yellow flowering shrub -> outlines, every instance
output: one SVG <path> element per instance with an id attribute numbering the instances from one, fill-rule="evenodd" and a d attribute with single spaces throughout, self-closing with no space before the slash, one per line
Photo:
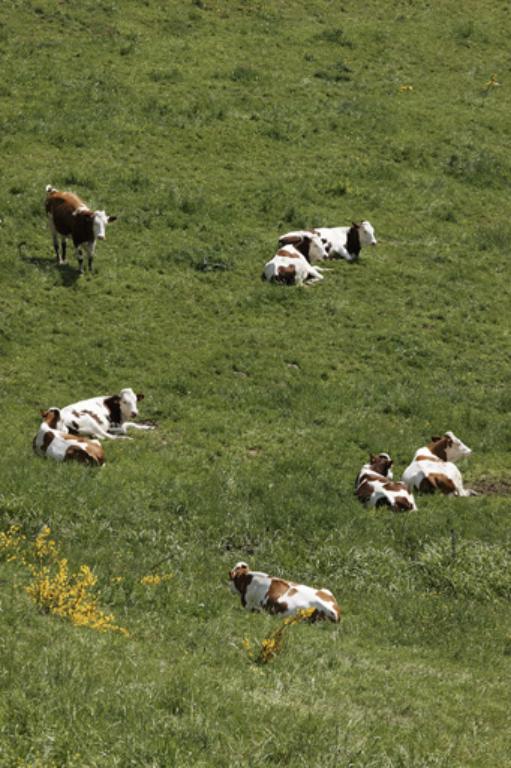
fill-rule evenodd
<path id="1" fill-rule="evenodd" d="M 272 660 L 282 649 L 284 644 L 285 636 L 290 626 L 309 620 L 314 612 L 315 608 L 309 608 L 300 610 L 295 614 L 286 618 L 271 632 L 269 636 L 263 639 L 257 651 L 253 648 L 249 638 L 244 638 L 242 645 L 248 656 L 256 663 L 261 664 L 265 664 Z"/>
<path id="2" fill-rule="evenodd" d="M 16 561 L 30 573 L 31 581 L 24 589 L 40 610 L 70 621 L 77 626 L 84 626 L 100 631 L 114 631 L 128 636 L 128 630 L 115 624 L 113 615 L 104 613 L 98 606 L 98 599 L 95 590 L 97 580 L 88 565 L 81 565 L 77 572 L 70 572 L 67 559 L 61 558 L 56 542 L 50 536 L 51 530 L 45 526 L 33 542 L 29 542 L 18 527 L 12 526 L 6 533 L 0 534 L 0 553 L 6 556 L 7 561 Z"/>

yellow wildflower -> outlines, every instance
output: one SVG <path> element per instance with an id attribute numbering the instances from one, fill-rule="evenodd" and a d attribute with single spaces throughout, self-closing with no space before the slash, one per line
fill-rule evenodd
<path id="1" fill-rule="evenodd" d="M 168 581 L 172 578 L 172 574 L 169 573 L 165 574 L 149 574 L 144 576 L 140 579 L 140 583 L 146 586 L 155 586 L 159 585 L 164 582 Z"/>

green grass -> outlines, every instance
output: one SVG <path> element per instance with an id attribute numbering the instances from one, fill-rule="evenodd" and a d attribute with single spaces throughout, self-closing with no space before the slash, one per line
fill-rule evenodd
<path id="1" fill-rule="evenodd" d="M 130 638 L 79 629 L 36 611 L 23 590 L 27 579 L 14 562 L 0 562 L 0 765 L 4 768 L 224 767 L 487 768 L 509 765 L 510 557 L 510 308 L 509 8 L 495 0 L 455 2 L 228 2 L 224 0 L 56 3 L 52 0 L 9 0 L 0 14 L 0 169 L 1 390 L 4 433 L 0 486 L 0 530 L 16 522 L 30 538 L 47 524 L 73 569 L 88 563 L 98 578 L 101 606 L 130 631 Z M 145 392 L 140 415 L 158 421 L 159 430 L 105 445 L 107 464 L 97 472 L 42 461 L 31 453 L 39 409 L 126 387 Z M 353 496 L 353 480 L 370 451 L 390 451 L 399 473 L 430 435 L 452 429 L 474 452 L 461 466 L 467 485 L 489 490 L 476 498 L 419 497 L 417 514 L 364 510 Z M 293 626 L 283 653 L 264 668 L 251 663 L 241 645 L 245 637 L 257 643 L 275 627 L 275 618 L 245 613 L 226 587 L 227 571 L 242 558 L 258 569 L 333 589 L 343 609 L 341 626 Z M 273 255 L 279 233 L 302 226 L 343 224 L 369 218 L 380 242 L 356 264 L 335 263 L 322 284 L 307 290 L 261 284 L 261 266 Z M 57 270 L 43 212 L 44 186 L 48 184 L 76 191 L 90 204 L 120 216 L 96 251 L 97 275 L 78 277 L 76 264 Z M 174 576 L 158 587 L 142 587 L 140 577 L 165 570 Z M 485 87 L 494 72 L 501 86 Z"/>

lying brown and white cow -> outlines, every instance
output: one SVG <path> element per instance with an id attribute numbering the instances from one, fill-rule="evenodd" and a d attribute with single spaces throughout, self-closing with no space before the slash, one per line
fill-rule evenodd
<path id="1" fill-rule="evenodd" d="M 363 246 L 368 245 L 376 246 L 377 242 L 373 226 L 369 221 L 365 220 L 360 223 L 353 222 L 350 227 L 316 228 L 312 231 L 319 236 L 324 245 L 328 250 L 328 258 L 335 259 L 343 258 L 348 261 L 352 262 L 357 260 Z"/>
<path id="2" fill-rule="evenodd" d="M 326 589 L 317 589 L 285 580 L 277 577 L 272 577 L 265 573 L 250 570 L 246 562 L 238 562 L 229 573 L 229 584 L 232 592 L 240 596 L 243 607 L 250 611 L 259 611 L 264 610 L 274 614 L 280 614 L 284 616 L 294 615 L 300 610 L 314 608 L 314 613 L 310 616 L 311 621 L 327 619 L 337 623 L 340 619 L 340 609 L 332 593 Z"/>
<path id="3" fill-rule="evenodd" d="M 405 483 L 393 481 L 393 476 L 391 468 L 394 463 L 388 453 L 371 454 L 368 463 L 363 466 L 357 477 L 355 485 L 355 494 L 362 502 L 366 503 L 371 507 L 386 505 L 397 511 L 416 511 L 417 509 L 414 498 Z"/>
<path id="4" fill-rule="evenodd" d="M 153 425 L 139 424 L 129 420 L 138 417 L 138 402 L 145 398 L 141 393 L 137 394 L 130 388 L 124 388 L 117 394 L 106 396 L 100 396 L 77 402 L 62 408 L 60 414 L 60 428 L 65 429 L 72 434 L 78 434 L 101 438 L 117 439 L 126 438 L 128 428 L 143 430 L 155 429 Z"/>
<path id="5" fill-rule="evenodd" d="M 457 496 L 466 496 L 477 495 L 475 491 L 464 488 L 461 473 L 454 463 L 461 458 L 470 456 L 472 451 L 450 431 L 439 437 L 432 437 L 431 442 L 417 451 L 411 463 L 404 471 L 402 479 L 410 490 L 415 489 L 424 492 L 432 492 L 438 490 L 445 494 L 451 494 Z"/>
<path id="6" fill-rule="evenodd" d="M 308 262 L 312 264 L 329 258 L 330 250 L 330 244 L 328 240 L 320 237 L 317 233 L 309 230 L 293 231 L 279 237 L 279 246 L 283 246 L 292 245 L 303 255 Z"/>
<path id="7" fill-rule="evenodd" d="M 104 462 L 104 453 L 102 445 L 96 440 L 91 440 L 84 437 L 72 435 L 58 429 L 61 414 L 59 408 L 51 408 L 41 413 L 43 419 L 38 432 L 33 441 L 33 448 L 37 455 L 48 457 L 60 462 L 74 460 L 91 465 L 101 466 Z"/>
<path id="8" fill-rule="evenodd" d="M 88 269 L 93 272 L 93 260 L 97 240 L 105 240 L 106 224 L 116 220 L 117 216 L 108 216 L 104 210 L 92 211 L 75 193 L 59 191 L 49 185 L 46 188 L 46 196 L 45 207 L 52 236 L 54 248 L 58 264 L 66 264 L 66 238 L 71 236 L 75 247 L 75 254 L 78 260 L 80 273 L 83 273 L 83 259 L 82 248 L 86 251 L 88 258 Z M 61 251 L 59 252 L 58 235 L 61 239 Z"/>
<path id="9" fill-rule="evenodd" d="M 286 245 L 278 250 L 274 257 L 266 263 L 261 278 L 270 282 L 276 282 L 288 285 L 292 285 L 313 284 L 324 279 L 320 268 L 312 266 L 300 252 L 292 245 Z"/>

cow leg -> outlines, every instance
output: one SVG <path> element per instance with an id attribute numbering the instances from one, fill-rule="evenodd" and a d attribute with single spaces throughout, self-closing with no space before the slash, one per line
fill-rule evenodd
<path id="1" fill-rule="evenodd" d="M 60 264 L 60 260 L 59 247 L 58 239 L 55 233 L 52 232 L 52 236 L 53 246 L 57 262 L 57 264 Z"/>
<path id="2" fill-rule="evenodd" d="M 62 243 L 62 249 L 63 255 L 61 260 L 59 249 L 58 233 L 51 216 L 48 216 L 48 223 L 50 230 L 52 238 L 53 246 L 57 262 L 59 265 L 65 261 L 65 237 L 61 237 Z"/>
<path id="3" fill-rule="evenodd" d="M 88 266 L 89 272 L 93 273 L 93 263 L 95 247 L 95 242 L 91 242 L 93 243 L 87 243 L 88 261 Z"/>
<path id="4" fill-rule="evenodd" d="M 77 246 L 75 251 L 75 255 L 78 261 L 80 274 L 84 274 L 83 263 L 83 256 L 81 250 L 81 246 Z"/>
<path id="5" fill-rule="evenodd" d="M 151 430 L 155 429 L 155 425 L 140 424 L 133 422 L 124 422 L 121 426 L 117 427 L 112 427 L 111 430 L 113 432 L 118 430 L 122 434 L 126 434 L 128 428 L 136 429 L 141 430 Z"/>
<path id="6" fill-rule="evenodd" d="M 123 434 L 112 434 L 109 429 L 107 432 L 96 419 L 86 414 L 87 415 L 82 415 L 80 421 L 79 434 L 90 436 L 94 438 L 109 439 L 132 439 Z"/>
<path id="7" fill-rule="evenodd" d="M 477 492 L 472 489 L 465 489 L 464 487 L 460 487 L 454 494 L 463 497 L 475 496 L 479 495 Z"/>
<path id="8" fill-rule="evenodd" d="M 59 263 L 61 264 L 65 264 L 66 262 L 66 258 L 67 242 L 65 237 L 61 237 L 61 259 Z"/>

